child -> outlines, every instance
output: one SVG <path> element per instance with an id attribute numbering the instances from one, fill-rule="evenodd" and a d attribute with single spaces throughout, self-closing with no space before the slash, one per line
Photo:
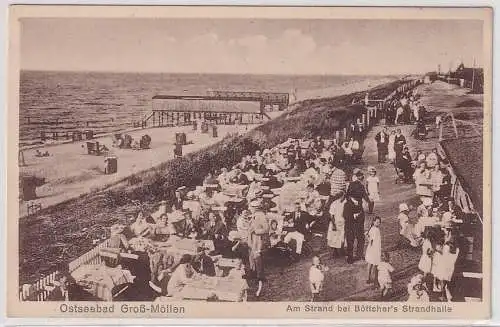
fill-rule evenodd
<path id="1" fill-rule="evenodd" d="M 376 176 L 377 173 L 375 167 L 371 166 L 369 167 L 368 168 L 368 175 L 369 175 L 366 179 L 366 187 L 368 195 L 370 200 L 369 205 L 369 214 L 373 213 L 374 203 L 375 201 L 379 201 L 380 199 L 379 188 L 379 184 L 380 182 L 378 176 Z"/>
<path id="2" fill-rule="evenodd" d="M 373 221 L 371 226 L 367 234 L 368 238 L 368 245 L 366 250 L 365 259 L 369 266 L 367 283 L 369 284 L 377 282 L 377 266 L 380 262 L 381 258 L 381 236 L 379 227 L 381 223 L 381 218 L 378 216 L 376 216 Z M 372 273 L 373 272 L 374 276 L 372 279 Z"/>
<path id="3" fill-rule="evenodd" d="M 389 262 L 389 255 L 386 251 L 382 255 L 382 259 L 377 266 L 378 272 L 378 281 L 380 288 L 382 292 L 382 300 L 386 300 L 387 296 L 392 289 L 392 282 L 391 273 L 394 272 L 394 268 L 392 266 Z"/>
<path id="4" fill-rule="evenodd" d="M 427 290 L 427 289 L 423 280 L 424 276 L 420 274 L 418 274 L 411 279 L 408 285 L 408 302 L 429 302 L 429 296 Z"/>
<path id="5" fill-rule="evenodd" d="M 312 260 L 312 265 L 309 272 L 309 279 L 312 295 L 311 302 L 317 301 L 320 293 L 322 289 L 324 280 L 324 273 L 330 269 L 325 266 L 321 265 L 319 257 L 314 256 Z"/>

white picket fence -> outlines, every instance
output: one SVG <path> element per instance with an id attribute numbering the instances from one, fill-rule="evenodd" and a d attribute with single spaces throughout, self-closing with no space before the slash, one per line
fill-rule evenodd
<path id="1" fill-rule="evenodd" d="M 40 279 L 36 282 L 32 284 L 25 284 L 20 287 L 19 294 L 19 299 L 22 301 L 46 301 L 54 290 L 54 282 L 56 282 L 56 277 L 59 272 L 55 271 L 50 274 Z M 99 254 L 102 248 L 108 247 L 109 238 L 89 251 L 69 263 L 68 267 L 69 273 L 71 273 L 83 265 L 92 264 L 100 264 L 102 260 Z"/>

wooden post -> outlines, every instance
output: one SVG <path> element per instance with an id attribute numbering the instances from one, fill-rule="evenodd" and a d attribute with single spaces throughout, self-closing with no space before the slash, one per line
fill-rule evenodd
<path id="1" fill-rule="evenodd" d="M 443 139 L 443 124 L 441 121 L 439 132 L 439 141 L 442 141 Z"/>
<path id="2" fill-rule="evenodd" d="M 370 117 L 372 113 L 372 110 L 370 109 L 368 110 L 367 121 L 367 126 L 370 126 Z"/>
<path id="3" fill-rule="evenodd" d="M 362 124 L 365 129 L 367 126 L 366 114 L 362 114 Z"/>
<path id="4" fill-rule="evenodd" d="M 458 132 L 455 119 L 454 120 L 454 116 L 453 113 L 450 113 L 451 117 L 452 117 L 452 121 L 456 137 L 458 140 Z"/>
<path id="5" fill-rule="evenodd" d="M 337 141 L 337 143 L 340 142 L 340 131 L 338 130 L 336 131 L 335 132 L 335 138 Z"/>
<path id="6" fill-rule="evenodd" d="M 19 155 L 18 159 L 19 163 L 20 166 L 24 166 L 26 165 L 25 163 L 24 152 L 21 150 L 19 150 Z"/>
<path id="7" fill-rule="evenodd" d="M 344 142 L 347 138 L 348 137 L 347 132 L 347 128 L 344 127 L 343 132 L 343 137 L 342 142 Z"/>

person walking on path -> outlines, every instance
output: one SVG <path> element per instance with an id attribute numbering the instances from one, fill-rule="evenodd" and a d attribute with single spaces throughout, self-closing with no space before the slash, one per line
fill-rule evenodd
<path id="1" fill-rule="evenodd" d="M 311 302 L 314 302 L 318 300 L 321 292 L 323 288 L 324 280 L 325 276 L 323 275 L 330 269 L 326 266 L 323 266 L 320 261 L 319 257 L 314 256 L 312 260 L 312 265 L 309 271 L 309 279 L 312 296 Z"/>
<path id="2" fill-rule="evenodd" d="M 347 262 L 350 264 L 354 262 L 353 249 L 354 251 L 354 242 L 357 241 L 357 246 L 356 250 L 357 258 L 361 258 L 364 248 L 365 239 L 364 224 L 365 217 L 362 202 L 364 199 L 367 203 L 371 202 L 366 191 L 366 189 L 363 183 L 364 176 L 360 169 L 354 170 L 353 180 L 349 185 L 347 191 L 347 200 L 344 206 L 345 231 L 347 247 Z"/>
<path id="3" fill-rule="evenodd" d="M 375 137 L 375 139 L 377 143 L 378 159 L 378 163 L 382 163 L 385 162 L 386 156 L 388 153 L 389 134 L 387 133 L 387 129 L 385 126 L 382 131 L 378 132 Z"/>
<path id="4" fill-rule="evenodd" d="M 391 274 L 393 273 L 395 269 L 389 262 L 390 256 L 389 258 L 389 253 L 385 252 L 382 255 L 382 259 L 377 267 L 378 271 L 378 282 L 380 286 L 381 292 L 381 299 L 386 300 L 392 289 L 392 278 Z"/>
<path id="5" fill-rule="evenodd" d="M 402 132 L 400 128 L 398 128 L 396 132 L 396 134 L 394 142 L 394 150 L 397 156 L 398 153 L 402 153 L 402 151 L 405 144 L 406 146 L 406 139 Z"/>
<path id="6" fill-rule="evenodd" d="M 368 168 L 368 176 L 366 179 L 366 189 L 368 193 L 368 196 L 370 200 L 369 205 L 369 213 L 372 214 L 373 212 L 374 207 L 374 203 L 380 201 L 380 197 L 379 188 L 380 181 L 376 171 L 375 167 L 371 166 L 369 167 Z"/>
<path id="7" fill-rule="evenodd" d="M 365 261 L 369 264 L 367 284 L 378 282 L 378 266 L 381 260 L 382 251 L 381 246 L 381 235 L 380 230 L 381 218 L 378 216 L 376 216 L 373 221 L 371 226 L 367 234 L 368 238 L 368 244 L 365 255 Z"/>

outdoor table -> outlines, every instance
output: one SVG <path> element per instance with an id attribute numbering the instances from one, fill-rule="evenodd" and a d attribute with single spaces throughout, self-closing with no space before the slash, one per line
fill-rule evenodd
<path id="1" fill-rule="evenodd" d="M 199 275 L 191 280 L 189 282 L 176 297 L 186 300 L 207 300 L 212 298 L 215 296 L 217 300 L 231 302 L 241 302 L 246 301 L 246 290 L 248 289 L 248 285 L 245 279 L 234 277 L 211 277 L 203 275 Z"/>
<path id="2" fill-rule="evenodd" d="M 209 251 L 214 251 L 214 246 L 213 241 L 209 240 L 198 240 L 185 238 L 183 239 L 175 237 L 171 237 L 168 241 L 164 242 L 152 242 L 154 250 L 162 252 L 164 254 L 173 256 L 175 258 L 180 258 L 185 254 L 196 255 L 198 247 L 203 247 L 208 248 Z"/>
<path id="3" fill-rule="evenodd" d="M 112 301 L 117 294 L 113 294 L 113 290 L 115 290 L 117 286 L 124 286 L 118 293 L 118 294 L 127 288 L 129 284 L 133 283 L 135 276 L 132 275 L 129 270 L 123 269 L 119 266 L 115 268 L 111 268 L 104 265 L 99 264 L 97 265 L 83 265 L 71 273 L 77 284 L 92 295 L 106 301 Z"/>

